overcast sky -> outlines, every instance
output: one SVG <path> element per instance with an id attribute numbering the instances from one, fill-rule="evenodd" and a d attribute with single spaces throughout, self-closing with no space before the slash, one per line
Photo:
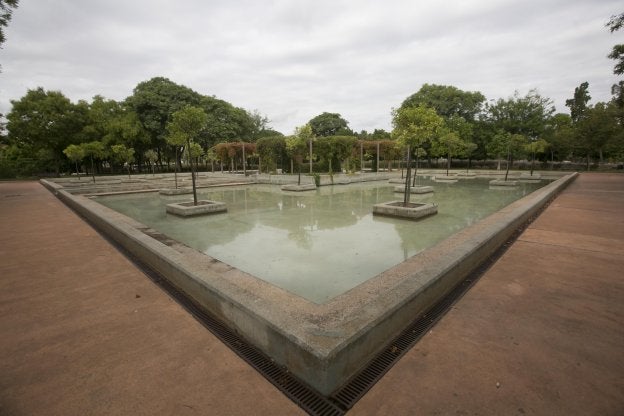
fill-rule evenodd
<path id="1" fill-rule="evenodd" d="M 316 0 L 312 1 L 280 0 L 21 0 L 5 33 L 8 38 L 0 52 L 0 113 L 9 113 L 12 101 L 20 98 L 29 90 L 40 86 L 48 90 L 60 90 L 73 101 L 90 99 L 96 94 L 123 101 L 138 83 L 159 75 L 206 95 L 212 95 L 249 110 L 257 109 L 271 120 L 270 126 L 286 134 L 324 111 L 341 113 L 353 130 L 391 129 L 390 111 L 425 83 L 455 86 L 463 90 L 481 92 L 490 100 L 512 96 L 516 89 L 523 95 L 533 88 L 553 100 L 558 111 L 567 112 L 564 102 L 581 82 L 588 81 L 592 103 L 610 100 L 610 87 L 617 79 L 612 72 L 614 62 L 605 57 L 615 43 L 624 43 L 624 30 L 611 34 L 604 26 L 610 16 L 624 12 L 622 0 L 447 0 L 443 1 L 407 0 Z"/>

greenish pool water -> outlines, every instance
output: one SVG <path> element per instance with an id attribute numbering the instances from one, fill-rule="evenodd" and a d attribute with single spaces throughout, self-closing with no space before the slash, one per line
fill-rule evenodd
<path id="1" fill-rule="evenodd" d="M 453 184 L 437 183 L 421 178 L 419 184 L 434 186 L 435 193 L 424 195 L 412 195 L 411 201 L 436 202 L 439 214 L 416 221 L 372 216 L 372 206 L 376 203 L 403 199 L 402 194 L 393 193 L 395 185 L 384 182 L 330 186 L 302 193 L 288 193 L 269 185 L 253 185 L 200 190 L 198 198 L 227 202 L 228 213 L 189 218 L 180 218 L 164 212 L 167 203 L 192 199 L 189 195 L 170 197 L 154 193 L 102 196 L 95 200 L 212 257 L 316 303 L 323 303 L 371 278 L 544 185 L 546 181 L 536 184 L 521 183 L 514 189 L 490 189 L 486 179 L 463 180 Z"/>

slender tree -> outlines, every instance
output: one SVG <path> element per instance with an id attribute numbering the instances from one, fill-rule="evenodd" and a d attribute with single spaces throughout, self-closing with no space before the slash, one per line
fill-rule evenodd
<path id="1" fill-rule="evenodd" d="M 78 163 L 85 157 L 84 149 L 78 145 L 72 144 L 62 151 L 67 156 L 69 160 L 75 163 L 75 167 L 77 176 L 78 176 L 79 180 L 81 179 L 80 174 L 78 167 Z"/>
<path id="2" fill-rule="evenodd" d="M 574 94 L 573 98 L 566 100 L 565 105 L 570 108 L 570 112 L 571 118 L 573 123 L 578 123 L 584 116 L 588 109 L 588 105 L 587 105 L 591 98 L 588 91 L 589 86 L 588 82 L 584 82 L 580 84 L 580 86 L 575 88 Z"/>
<path id="3" fill-rule="evenodd" d="M 176 141 L 180 141 L 184 140 L 188 149 L 192 149 L 191 143 L 196 139 L 203 128 L 205 127 L 207 120 L 206 112 L 201 108 L 188 105 L 183 108 L 173 113 L 171 122 L 167 123 L 167 129 L 171 136 Z M 193 161 L 191 156 L 190 161 L 193 195 L 193 204 L 197 205 L 197 198 L 195 178 L 195 171 Z"/>
<path id="4" fill-rule="evenodd" d="M 410 197 L 411 186 L 411 154 L 413 148 L 421 147 L 422 143 L 431 141 L 437 136 L 444 125 L 444 120 L 437 114 L 435 110 L 424 106 L 416 107 L 405 107 L 393 110 L 393 137 L 397 139 L 406 148 L 407 154 L 407 172 L 405 185 L 404 206 L 408 206 Z"/>
<path id="5" fill-rule="evenodd" d="M 111 149 L 113 156 L 117 161 L 126 166 L 129 179 L 131 176 L 131 165 L 134 161 L 134 157 L 135 149 L 129 148 L 122 144 L 112 145 Z"/>
<path id="6" fill-rule="evenodd" d="M 93 142 L 83 143 L 80 146 L 83 150 L 85 157 L 90 157 L 91 167 L 92 179 L 95 184 L 95 165 L 94 160 L 98 159 L 103 157 L 105 153 L 105 147 L 103 143 L 99 141 L 91 141 Z"/>

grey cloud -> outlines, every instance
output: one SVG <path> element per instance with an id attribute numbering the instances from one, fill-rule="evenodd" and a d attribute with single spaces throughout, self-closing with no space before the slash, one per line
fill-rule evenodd
<path id="1" fill-rule="evenodd" d="M 71 100 L 88 99 L 96 94 L 120 100 L 131 94 L 137 83 L 155 76 L 165 76 L 207 95 L 215 95 L 247 109 L 257 109 L 272 119 L 273 127 L 287 133 L 323 111 L 340 112 L 355 130 L 381 128 L 390 129 L 390 110 L 425 83 L 451 84 L 466 90 L 481 91 L 490 99 L 511 96 L 516 89 L 525 94 L 532 87 L 554 100 L 559 111 L 565 111 L 564 102 L 581 82 L 589 81 L 593 102 L 610 99 L 609 87 L 616 81 L 607 55 L 612 45 L 621 41 L 621 34 L 611 34 L 602 26 L 612 14 L 621 13 L 619 1 L 560 0 L 522 1 L 451 0 L 443 3 L 402 0 L 326 0 L 293 2 L 288 0 L 244 1 L 92 0 L 61 0 L 54 2 L 21 2 L 7 31 L 8 39 L 0 55 L 0 112 L 9 112 L 11 99 L 18 99 L 30 88 L 41 87 L 63 91 Z"/>

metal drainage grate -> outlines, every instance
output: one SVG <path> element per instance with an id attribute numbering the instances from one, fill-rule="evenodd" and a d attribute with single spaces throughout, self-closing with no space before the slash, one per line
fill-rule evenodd
<path id="1" fill-rule="evenodd" d="M 182 306 L 213 334 L 228 346 L 240 357 L 254 368 L 295 403 L 309 414 L 313 416 L 344 416 L 345 411 L 328 398 L 322 395 L 294 376 L 284 367 L 280 366 L 258 349 L 240 337 L 183 292 L 177 288 L 161 275 L 124 248 L 109 239 L 120 251 L 140 268 L 147 276 L 164 290 Z"/>
<path id="2" fill-rule="evenodd" d="M 514 232 L 507 242 L 498 249 L 450 292 L 424 314 L 419 317 L 392 342 L 389 347 L 380 353 L 358 374 L 331 396 L 325 397 L 294 376 L 285 368 L 278 365 L 258 349 L 245 341 L 157 272 L 107 235 L 99 230 L 96 225 L 75 210 L 76 214 L 93 227 L 101 236 L 115 247 L 189 312 L 202 324 L 288 397 L 311 416 L 343 416 L 360 399 L 365 395 L 380 378 L 388 372 L 391 368 L 450 308 L 504 253 L 533 220 L 551 203 L 552 199 Z"/>

